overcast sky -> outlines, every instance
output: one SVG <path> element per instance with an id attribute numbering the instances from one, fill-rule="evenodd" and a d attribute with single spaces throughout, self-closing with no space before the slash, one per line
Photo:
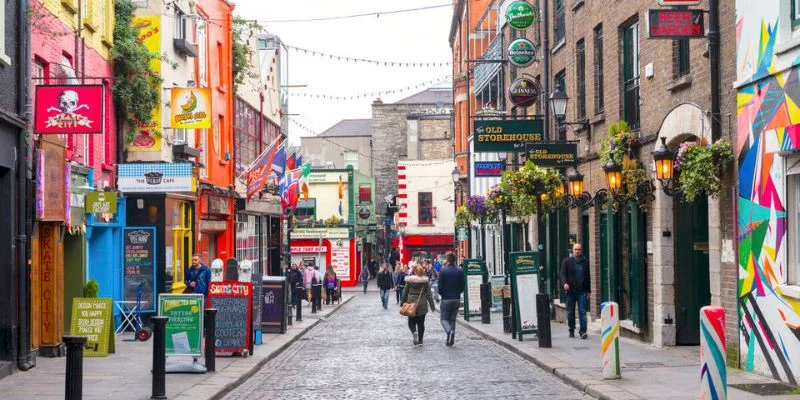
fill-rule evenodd
<path id="1" fill-rule="evenodd" d="M 268 32 L 279 35 L 285 44 L 336 55 L 348 56 L 357 58 L 404 62 L 446 62 L 451 60 L 448 37 L 452 15 L 452 6 L 403 13 L 328 21 L 283 23 L 273 22 L 261 22 Z M 450 66 L 415 68 L 387 67 L 333 60 L 326 57 L 308 55 L 289 50 L 289 84 L 309 86 L 290 91 L 347 96 L 363 93 L 397 89 L 417 85 L 428 80 L 438 80 L 452 72 Z M 315 18 L 379 12 L 448 4 L 452 0 L 237 0 L 234 13 L 243 17 L 260 21 Z M 331 100 L 291 96 L 289 102 L 289 113 L 299 115 L 291 117 L 318 134 L 342 119 L 370 118 L 372 97 L 355 100 Z M 289 123 L 289 133 L 292 144 L 299 144 L 299 135 L 310 135 L 295 124 Z M 404 92 L 382 96 L 384 102 L 397 101 L 423 89 L 419 88 Z"/>

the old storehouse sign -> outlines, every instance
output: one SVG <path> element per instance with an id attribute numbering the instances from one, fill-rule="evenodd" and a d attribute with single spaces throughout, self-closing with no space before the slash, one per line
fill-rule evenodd
<path id="1" fill-rule="evenodd" d="M 510 120 L 483 120 L 477 119 L 474 121 L 475 127 L 474 140 L 474 152 L 510 152 L 515 151 L 519 152 L 524 151 L 525 145 L 543 140 L 542 139 L 544 125 L 542 119 Z"/>
<path id="2" fill-rule="evenodd" d="M 519 107 L 527 107 L 535 104 L 539 96 L 539 92 L 535 83 L 531 80 L 525 78 L 521 78 L 516 80 L 510 85 L 509 94 L 510 99 L 513 104 Z"/>
<path id="3" fill-rule="evenodd" d="M 513 29 L 520 30 L 525 30 L 533 24 L 535 17 L 534 7 L 525 1 L 516 1 L 510 5 L 506 11 L 506 19 L 508 23 Z"/>
<path id="4" fill-rule="evenodd" d="M 35 131 L 39 134 L 98 134 L 103 133 L 104 98 L 102 85 L 40 85 L 36 87 L 35 102 Z"/>
<path id="5" fill-rule="evenodd" d="M 515 39 L 509 46 L 508 51 L 508 59 L 511 64 L 517 67 L 524 67 L 533 63 L 536 57 L 536 50 L 533 43 L 529 39 L 523 38 Z"/>

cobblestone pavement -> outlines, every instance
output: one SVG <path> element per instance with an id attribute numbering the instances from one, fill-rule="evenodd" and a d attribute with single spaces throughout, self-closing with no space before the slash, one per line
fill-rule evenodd
<path id="1" fill-rule="evenodd" d="M 456 344 L 452 347 L 445 346 L 445 336 L 436 312 L 427 314 L 424 346 L 413 346 L 405 317 L 400 316 L 393 297 L 388 311 L 381 308 L 378 292 L 358 296 L 329 318 L 325 320 L 230 393 L 224 399 L 455 399 L 517 399 L 526 398 L 577 399 L 586 396 L 546 372 L 499 346 L 476 335 L 461 327 L 457 328 Z"/>

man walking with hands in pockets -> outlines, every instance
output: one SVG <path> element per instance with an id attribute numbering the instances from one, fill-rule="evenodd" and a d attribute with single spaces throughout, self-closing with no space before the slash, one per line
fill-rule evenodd
<path id="1" fill-rule="evenodd" d="M 589 262 L 582 254 L 582 245 L 578 243 L 573 244 L 572 256 L 564 260 L 561 270 L 560 277 L 563 288 L 566 292 L 567 308 L 567 318 L 569 330 L 569 336 L 574 338 L 575 322 L 575 307 L 577 302 L 579 315 L 579 334 L 582 340 L 587 338 L 587 327 L 586 310 L 588 306 L 588 294 L 590 291 L 590 279 Z"/>
<path id="2" fill-rule="evenodd" d="M 465 282 L 463 273 L 455 264 L 456 258 L 452 252 L 448 252 L 445 257 L 445 263 L 439 275 L 438 286 L 441 299 L 440 308 L 440 321 L 447 335 L 446 342 L 447 347 L 454 344 L 455 335 L 456 319 L 460 305 L 460 296 L 464 289 Z"/>

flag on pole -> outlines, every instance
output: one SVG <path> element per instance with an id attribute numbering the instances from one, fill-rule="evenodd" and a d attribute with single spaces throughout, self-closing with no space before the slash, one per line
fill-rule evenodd
<path id="1" fill-rule="evenodd" d="M 278 148 L 283 146 L 280 142 L 280 138 L 276 138 L 254 161 L 245 172 L 247 188 L 247 198 L 248 200 L 255 194 L 262 190 L 271 171 L 275 155 Z"/>
<path id="2" fill-rule="evenodd" d="M 273 161 L 271 164 L 271 170 L 276 176 L 281 177 L 287 169 L 287 165 L 286 152 L 284 144 L 282 142 L 274 154 Z"/>
<path id="3" fill-rule="evenodd" d="M 309 196 L 309 177 L 311 170 L 311 164 L 310 163 L 302 165 L 301 169 L 301 173 L 299 179 L 299 187 L 305 201 L 307 201 Z"/>
<path id="4" fill-rule="evenodd" d="M 296 165 L 304 166 L 303 160 L 303 158 L 302 154 L 297 154 L 296 159 Z"/>
<path id="5" fill-rule="evenodd" d="M 288 170 L 292 170 L 296 169 L 298 164 L 296 162 L 296 152 L 292 152 L 286 159 L 286 169 Z"/>

